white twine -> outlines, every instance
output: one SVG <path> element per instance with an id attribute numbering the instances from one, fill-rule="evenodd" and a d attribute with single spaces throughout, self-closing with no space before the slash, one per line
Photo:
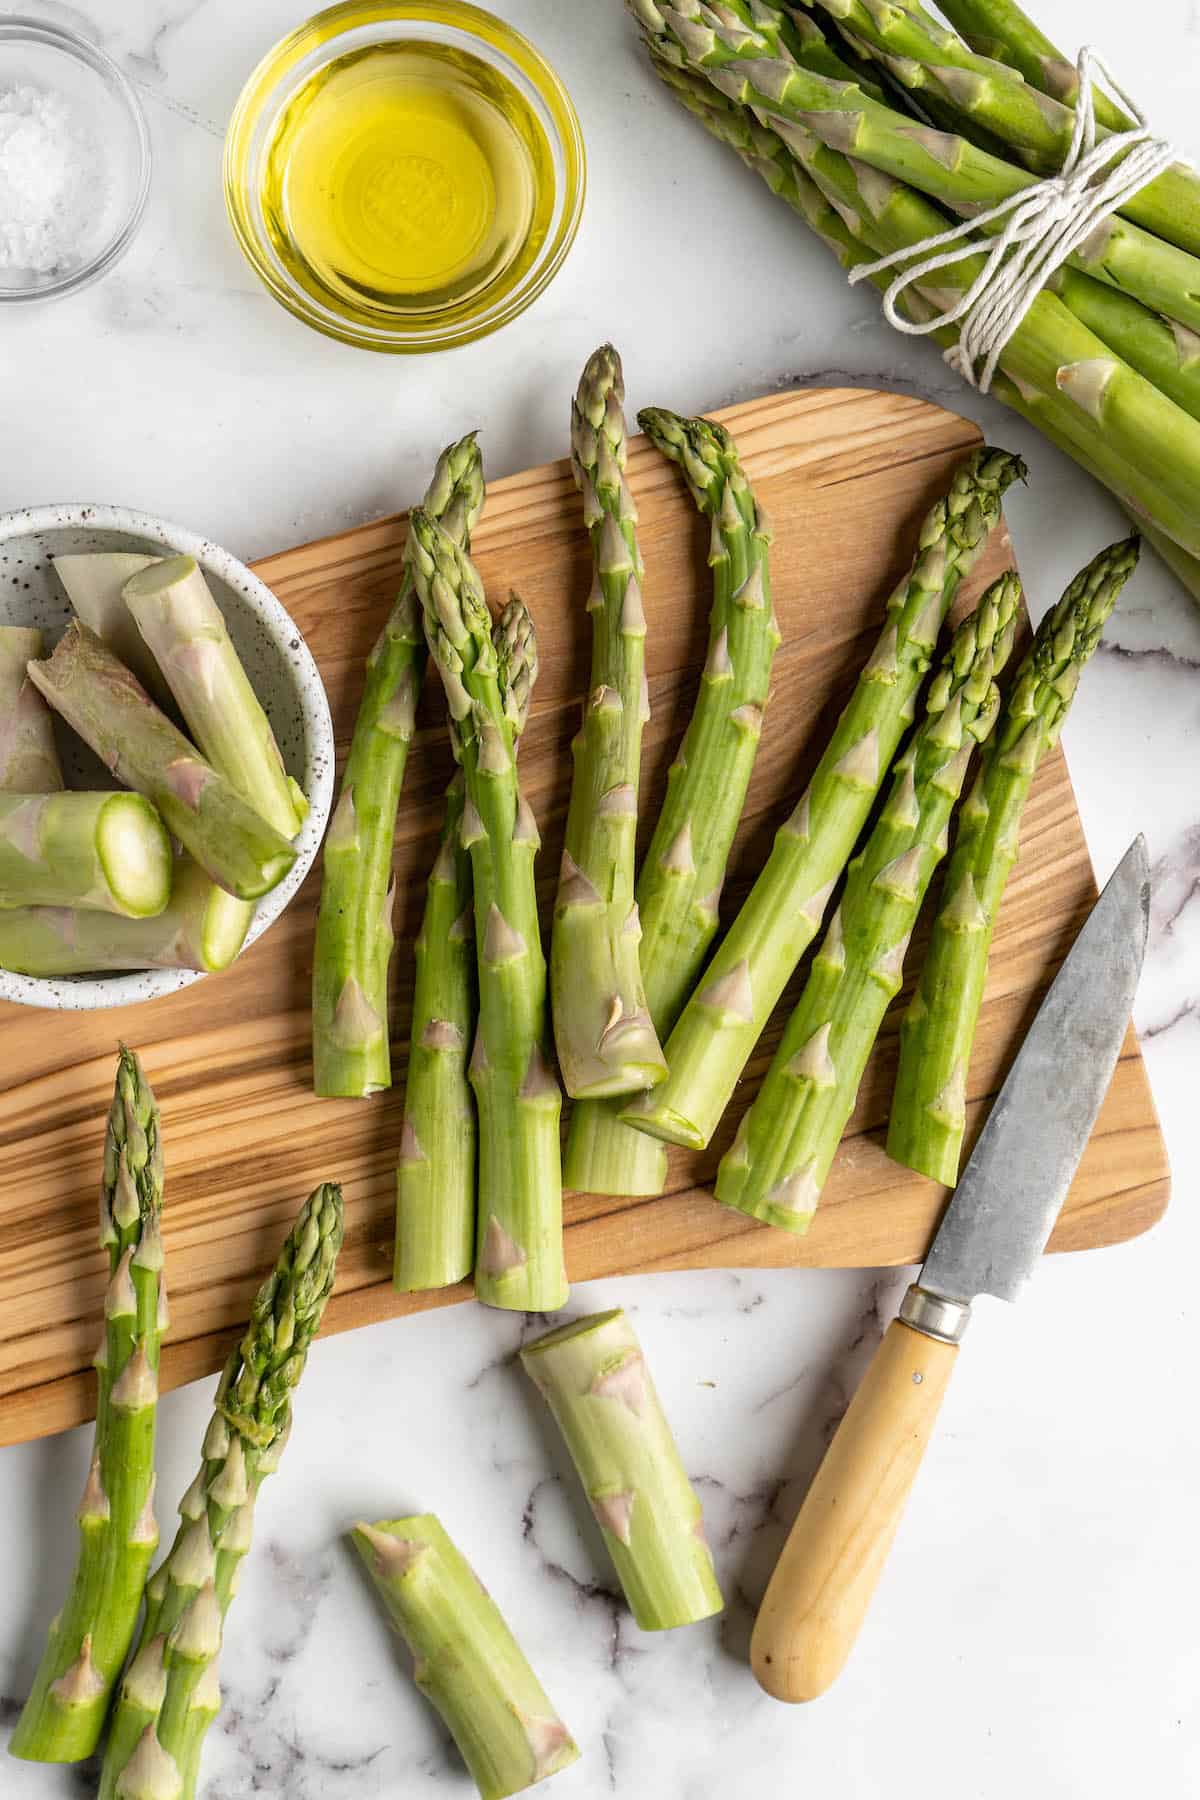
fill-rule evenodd
<path id="1" fill-rule="evenodd" d="M 988 393 L 1002 351 L 1054 271 L 1110 216 L 1172 164 L 1182 160 L 1170 143 L 1151 134 L 1147 118 L 1093 47 L 1084 45 L 1077 60 L 1079 86 L 1072 139 L 1059 174 L 1044 179 L 958 225 L 854 270 L 848 278 L 852 284 L 920 256 L 922 260 L 896 277 L 882 296 L 885 315 L 897 330 L 910 335 L 924 335 L 961 320 L 960 342 L 945 353 L 945 360 L 983 393 Z M 901 316 L 896 305 L 907 288 L 921 283 L 939 270 L 986 251 L 985 267 L 953 306 L 924 322 Z M 1136 127 L 1097 139 L 1092 78 L 1094 66 L 1137 121 Z M 998 237 L 979 240 L 980 228 L 1008 219 Z"/>

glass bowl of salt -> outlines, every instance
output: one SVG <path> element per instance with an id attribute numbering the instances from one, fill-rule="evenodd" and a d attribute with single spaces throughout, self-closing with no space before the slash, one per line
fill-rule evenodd
<path id="1" fill-rule="evenodd" d="M 130 83 L 110 57 L 90 41 L 62 27 L 28 17 L 0 13 L 0 306 L 59 297 L 88 285 L 111 269 L 128 247 L 140 223 L 149 191 L 151 164 L 149 137 L 142 109 Z"/>

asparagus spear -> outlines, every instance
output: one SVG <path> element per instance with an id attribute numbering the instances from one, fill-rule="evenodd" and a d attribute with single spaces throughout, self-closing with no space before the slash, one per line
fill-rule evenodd
<path id="1" fill-rule="evenodd" d="M 894 1159 L 952 1186 L 956 1182 L 965 1123 L 966 1076 L 985 981 L 991 938 L 1007 878 L 1018 853 L 1020 819 L 1039 761 L 1056 741 L 1084 665 L 1099 642 L 1104 624 L 1138 559 L 1138 539 L 1134 537 L 1106 548 L 1074 580 L 1040 625 L 1032 647 L 1018 669 L 998 727 L 963 811 L 921 979 L 901 1027 L 901 1051 L 888 1135 L 888 1152 Z"/>
<path id="2" fill-rule="evenodd" d="M 668 1141 L 703 1147 L 710 1140 L 749 1056 L 801 954 L 817 932 L 830 893 L 850 855 L 903 734 L 943 622 L 960 583 L 976 561 L 999 518 L 1003 491 L 1026 471 L 1019 459 L 1002 450 L 983 448 L 967 457 L 955 472 L 947 495 L 932 508 L 921 527 L 917 559 L 888 602 L 887 622 L 802 799 L 777 834 L 771 855 L 678 1020 L 668 1042 L 669 1080 L 624 1112 L 628 1121 Z"/>
<path id="3" fill-rule="evenodd" d="M 654 5 L 654 0 L 632 0 L 648 29 L 651 12 L 660 23 L 653 29 L 723 92 L 772 119 L 781 117 L 811 130 L 824 141 L 962 211 L 991 207 L 1030 188 L 1036 179 L 959 137 L 924 126 L 878 102 L 855 85 L 832 81 L 773 51 L 770 38 L 757 27 L 749 0 L 726 0 L 725 17 L 705 11 L 702 0 L 682 0 L 681 8 Z M 1200 332 L 1200 260 L 1116 216 L 1106 220 L 1072 256 L 1073 265 L 1143 300 L 1149 306 Z"/>
<path id="4" fill-rule="evenodd" d="M 197 1477 L 180 1502 L 181 1523 L 173 1547 L 146 1587 L 146 1610 L 136 1652 L 120 1687 L 103 1764 L 99 1800 L 192 1800 L 203 1736 L 220 1703 L 216 1668 L 226 1614 L 237 1585 L 240 1564 L 250 1545 L 255 1501 L 262 1480 L 277 1467 L 291 1425 L 291 1400 L 332 1288 L 343 1228 L 342 1195 L 336 1184 L 322 1184 L 304 1204 L 272 1272 L 256 1296 L 245 1335 L 223 1366 Z"/>
<path id="5" fill-rule="evenodd" d="M 252 900 L 270 891 L 286 874 L 296 859 L 292 845 L 261 819 L 155 706 L 129 671 L 86 626 L 74 620 L 47 662 L 30 662 L 28 674 L 45 697 L 104 762 L 115 778 L 153 801 L 166 826 L 217 883 L 239 899 Z"/>
<path id="6" fill-rule="evenodd" d="M 170 895 L 171 848 L 159 814 L 141 795 L 107 791 L 28 794 L 0 792 L 0 906 L 75 905 L 144 919 L 162 913 Z"/>
<path id="7" fill-rule="evenodd" d="M 391 1085 L 387 982 L 392 949 L 392 858 L 396 819 L 425 657 L 419 609 L 407 569 L 395 605 L 369 658 L 363 692 L 337 806 L 325 840 L 324 867 L 313 967 L 313 1048 L 315 1093 L 324 1096 L 364 1097 Z M 425 508 L 460 543 L 467 544 L 484 499 L 481 461 L 473 432 L 441 452 L 425 497 Z"/>
<path id="8" fill-rule="evenodd" d="M 1003 62 L 976 53 L 924 11 L 919 0 L 889 0 L 886 6 L 868 4 L 868 0 L 803 0 L 833 18 L 859 54 L 879 60 L 904 88 L 935 96 L 964 117 L 968 136 L 978 123 L 1017 154 L 1025 166 L 1043 175 L 1058 172 L 1070 148 L 1075 124 L 1072 108 L 1041 93 Z M 1122 204 L 1120 214 L 1193 254 L 1200 252 L 1200 188 L 1189 171 L 1170 167 Z M 1098 137 L 1111 135 L 1102 125 Z"/>
<path id="9" fill-rule="evenodd" d="M 576 1098 L 628 1093 L 653 1085 L 665 1076 L 665 1064 L 646 1000 L 639 960 L 640 927 L 634 897 L 635 844 L 642 730 L 648 714 L 644 651 L 646 625 L 640 586 L 643 570 L 636 534 L 636 509 L 625 479 L 626 445 L 623 374 L 616 350 L 605 344 L 588 359 L 572 407 L 572 467 L 592 541 L 596 577 L 587 606 L 593 621 L 591 674 L 581 729 L 573 744 L 574 772 L 551 942 L 550 985 L 555 1038 L 565 1089 Z"/>
<path id="10" fill-rule="evenodd" d="M 566 1768 L 580 1756 L 578 1750 L 491 1597 L 434 1514 L 357 1525 L 350 1534 L 393 1623 L 415 1659 L 414 1680 L 443 1718 L 484 1800 L 503 1800 Z"/>
<path id="11" fill-rule="evenodd" d="M 309 806 L 298 784 L 287 774 L 271 725 L 238 657 L 223 617 L 194 558 L 178 556 L 151 563 L 130 577 L 123 589 L 123 598 L 141 636 L 168 683 L 193 739 L 210 762 L 256 812 L 287 840 L 296 837 Z"/>
<path id="12" fill-rule="evenodd" d="M 173 716 L 174 699 L 165 679 L 125 603 L 123 592 L 127 580 L 158 560 L 153 556 L 135 553 L 101 552 L 61 555 L 51 559 L 76 616 L 98 636 L 134 675 L 159 707 Z"/>
<path id="13" fill-rule="evenodd" d="M 989 57 L 1003 60 L 1019 71 L 1034 88 L 1073 108 L 1077 100 L 1079 84 L 1077 70 L 1012 0 L 939 0 L 940 9 L 972 48 Z M 1097 121 L 1110 131 L 1123 131 L 1135 123 L 1101 88 L 1094 89 L 1094 110 Z"/>
<path id="14" fill-rule="evenodd" d="M 0 908 L 0 967 L 40 978 L 148 968 L 185 968 L 213 974 L 229 966 L 242 949 L 252 909 L 212 883 L 205 872 L 182 853 L 172 860 L 170 898 L 165 909 L 151 919 L 130 919 L 95 910 L 45 906 Z"/>
<path id="15" fill-rule="evenodd" d="M 698 976 L 717 927 L 719 893 L 755 759 L 779 633 L 770 600 L 769 567 L 770 525 L 752 493 L 731 438 L 724 428 L 703 418 L 683 419 L 662 409 L 647 409 L 638 420 L 652 443 L 680 466 L 696 504 L 712 522 L 713 603 L 710 616 L 708 655 L 695 707 L 679 753 L 669 773 L 667 794 L 639 877 L 637 899 L 642 926 L 641 960 L 650 1015 L 661 1038 L 669 1034 Z M 647 1195 L 663 1192 L 668 1163 L 661 1143 L 621 1121 L 619 1102 L 580 1102 L 572 1109 L 564 1173 L 570 1187 L 590 1192 Z"/>
<path id="16" fill-rule="evenodd" d="M 41 1762 L 76 1762 L 92 1754 L 99 1742 L 113 1685 L 121 1671 L 136 1625 L 146 1573 L 159 1538 L 153 1510 L 155 1429 L 160 1336 L 168 1320 L 160 1225 L 163 1166 L 158 1108 L 137 1056 L 122 1045 L 107 1128 L 101 1189 L 100 1240 L 110 1259 L 104 1334 L 96 1361 L 98 1376 L 97 1421 L 91 1465 L 78 1513 L 80 1543 L 69 1598 L 55 1620 L 31 1691 L 8 1746 L 13 1756 Z"/>
<path id="17" fill-rule="evenodd" d="M 670 1629 L 698 1621 L 722 1610 L 723 1601 L 704 1533 L 701 1506 L 685 1472 L 637 1337 L 623 1311 L 615 1310 L 575 1320 L 522 1349 L 521 1362 L 553 1412 L 597 1520 L 637 1624 L 644 1630 Z"/>
<path id="18" fill-rule="evenodd" d="M 807 1230 L 859 1088 L 866 1062 L 891 1001 L 900 990 L 907 944 L 933 873 L 945 853 L 949 825 L 976 743 L 987 739 L 1001 704 L 994 677 L 1003 669 L 1011 650 L 1021 589 L 1016 575 L 1006 574 L 990 587 L 975 612 L 960 624 L 928 692 L 925 718 L 898 763 L 888 800 L 861 852 L 851 864 L 844 896 L 816 954 L 813 968 L 761 1087 L 717 1173 L 716 1195 L 722 1204 L 800 1235 Z"/>
<path id="19" fill-rule="evenodd" d="M 513 745 L 514 722 L 522 715 L 521 680 L 506 681 L 507 659 L 497 652 L 482 584 L 467 556 L 430 514 L 419 508 L 412 516 L 406 554 L 423 611 L 427 641 L 447 695 L 454 752 L 463 769 L 467 797 L 460 839 L 471 854 L 479 992 L 479 1020 L 469 1070 L 479 1116 L 478 1229 L 475 1280 L 477 1297 L 491 1305 L 529 1311 L 557 1310 L 568 1297 L 563 1261 L 559 1127 L 562 1095 L 545 1056 L 546 978 L 536 904 L 534 862 L 539 840 L 535 821 L 519 790 Z"/>
<path id="20" fill-rule="evenodd" d="M 36 629 L 11 626 L 0 628 L 0 790 L 29 794 L 61 790 L 63 783 L 50 712 L 27 675 L 27 663 L 43 654 L 43 633 Z"/>
<path id="21" fill-rule="evenodd" d="M 400 1292 L 446 1287 L 466 1278 L 473 1266 L 475 1237 L 476 1129 L 474 1106 L 467 1077 L 468 1046 L 475 1014 L 470 855 L 460 842 L 465 788 L 459 771 L 448 789 L 439 850 L 428 880 L 426 906 L 414 947 L 415 981 L 402 1136 L 398 1166 L 393 1283 Z"/>

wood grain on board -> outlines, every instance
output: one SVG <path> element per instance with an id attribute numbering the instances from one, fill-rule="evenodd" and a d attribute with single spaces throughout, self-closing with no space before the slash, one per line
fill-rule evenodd
<path id="1" fill-rule="evenodd" d="M 401 1122 L 402 1086 L 366 1102 L 316 1100 L 310 1092 L 309 993 L 318 871 L 282 920 L 229 971 L 164 1000 L 120 1011 L 71 1015 L 0 1006 L 0 1444 L 44 1434 L 91 1416 L 90 1358 L 99 1335 L 104 1263 L 95 1241 L 99 1153 L 118 1036 L 140 1050 L 162 1106 L 168 1175 L 165 1224 L 173 1323 L 162 1363 L 166 1388 L 216 1369 L 299 1203 L 320 1178 L 341 1180 L 347 1199 L 347 1236 L 327 1331 L 469 1297 L 466 1287 L 431 1296 L 397 1296 L 390 1287 L 393 1173 Z M 970 422 L 911 397 L 858 390 L 815 390 L 777 394 L 720 412 L 777 527 L 771 568 L 783 635 L 764 735 L 725 893 L 725 917 L 737 906 L 814 762 L 881 620 L 882 600 L 911 557 L 920 518 L 979 434 Z M 766 1066 L 797 984 L 792 984 L 709 1151 L 672 1151 L 669 1194 L 647 1202 L 577 1194 L 567 1197 L 567 1263 L 572 1278 L 694 1267 L 871 1266 L 920 1260 L 944 1202 L 944 1189 L 887 1161 L 881 1143 L 895 1062 L 897 1006 L 884 1030 L 810 1235 L 798 1240 L 715 1205 L 707 1191 L 719 1159 Z M 541 825 L 540 892 L 548 920 L 568 795 L 569 747 L 587 678 L 589 553 L 567 464 L 557 463 L 495 483 L 475 539 L 476 556 L 494 603 L 518 586 L 538 621 L 542 672 L 521 755 L 524 786 Z M 1040 771 L 1026 816 L 1022 855 L 1003 905 L 970 1079 L 970 1130 L 976 1130 L 1040 996 L 1096 894 L 1065 762 L 1057 752 Z M 674 470 L 638 438 L 629 458 L 645 558 L 652 721 L 646 731 L 642 813 L 645 842 L 698 681 L 706 638 L 708 536 Z M 323 672 L 343 756 L 351 733 L 365 659 L 398 585 L 404 521 L 393 518 L 270 558 L 258 567 L 300 626 Z M 1133 1034 L 1050 1246 L 1072 1250 L 1116 1242 L 1149 1228 L 1167 1204 L 1167 1161 Z M 422 699 L 396 836 L 397 928 L 392 1025 L 401 1080 L 411 997 L 411 952 L 451 763 L 435 682 Z M 963 593 L 968 601 L 1012 559 L 1003 528 Z M 918 932 L 909 961 L 910 981 L 924 948 Z"/>

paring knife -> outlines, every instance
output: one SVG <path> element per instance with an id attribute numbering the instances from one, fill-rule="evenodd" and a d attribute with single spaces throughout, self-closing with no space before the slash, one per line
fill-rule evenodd
<path id="1" fill-rule="evenodd" d="M 751 1639 L 751 1662 L 760 1686 L 779 1700 L 798 1702 L 819 1697 L 839 1674 L 859 1632 L 932 1430 L 976 1296 L 984 1293 L 1014 1301 L 1041 1256 L 1080 1160 L 1118 1060 L 1143 959 L 1149 915 L 1149 882 L 1145 841 L 1138 836 L 1107 883 L 1045 997 L 953 1194 L 917 1283 L 908 1289 L 811 1485 L 768 1586 Z"/>

